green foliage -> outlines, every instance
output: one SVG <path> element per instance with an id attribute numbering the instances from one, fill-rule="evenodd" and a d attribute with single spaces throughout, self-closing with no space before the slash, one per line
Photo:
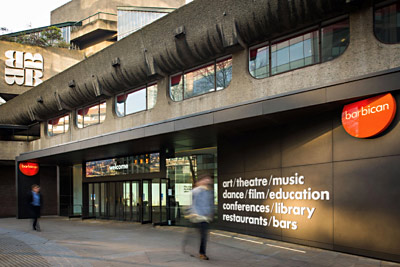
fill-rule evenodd
<path id="1" fill-rule="evenodd" d="M 68 48 L 71 46 L 63 40 L 61 30 L 59 27 L 51 26 L 44 30 L 39 33 L 22 34 L 16 37 L 0 36 L 0 40 L 10 41 L 25 44 L 44 47 L 53 47 Z"/>

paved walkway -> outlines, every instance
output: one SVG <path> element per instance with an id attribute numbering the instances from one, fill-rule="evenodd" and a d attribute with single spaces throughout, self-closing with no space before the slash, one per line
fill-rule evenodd
<path id="1" fill-rule="evenodd" d="M 142 225 L 138 223 L 95 220 L 71 220 L 61 217 L 47 217 L 41 219 L 42 232 L 37 232 L 30 230 L 30 222 L 26 220 L 19 220 L 12 218 L 0 219 L 0 266 L 231 266 L 377 266 L 400 266 L 400 264 L 393 263 L 341 253 L 248 236 L 221 231 L 211 231 L 207 250 L 210 261 L 203 261 L 192 255 L 196 255 L 198 239 L 193 230 L 180 227 L 153 227 L 149 225 Z M 185 236 L 189 237 L 185 252 L 182 251 L 182 241 Z"/>

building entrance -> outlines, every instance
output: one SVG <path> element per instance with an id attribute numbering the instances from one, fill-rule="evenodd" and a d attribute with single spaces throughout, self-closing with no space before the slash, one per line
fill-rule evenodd
<path id="1" fill-rule="evenodd" d="M 101 183 L 88 183 L 88 217 L 118 220 L 133 221 L 144 223 L 165 224 L 168 222 L 167 213 L 167 204 L 168 180 L 163 178 L 158 178 L 154 179 L 146 179 L 139 181 L 107 182 Z"/>

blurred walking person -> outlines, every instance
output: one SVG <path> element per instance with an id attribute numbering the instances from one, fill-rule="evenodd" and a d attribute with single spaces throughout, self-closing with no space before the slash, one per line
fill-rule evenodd
<path id="1" fill-rule="evenodd" d="M 36 184 L 31 185 L 31 190 L 29 198 L 29 204 L 31 209 L 32 219 L 32 224 L 33 230 L 38 231 L 40 231 L 40 226 L 38 222 L 38 218 L 40 218 L 40 214 L 42 203 L 42 197 L 40 193 L 40 186 Z"/>
<path id="2" fill-rule="evenodd" d="M 213 180 L 210 175 L 206 174 L 198 177 L 195 187 L 192 191 L 192 206 L 190 210 L 189 218 L 192 223 L 196 224 L 199 230 L 200 234 L 200 246 L 199 253 L 200 259 L 207 260 L 209 259 L 206 254 L 206 248 L 208 233 L 209 224 L 213 218 L 214 205 L 213 204 L 214 200 L 213 189 Z"/>

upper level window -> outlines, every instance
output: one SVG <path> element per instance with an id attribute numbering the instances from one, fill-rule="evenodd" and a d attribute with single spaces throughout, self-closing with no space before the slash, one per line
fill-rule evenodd
<path id="1" fill-rule="evenodd" d="M 380 42 L 391 44 L 400 43 L 400 1 L 390 1 L 388 5 L 384 2 L 377 6 L 376 6 L 374 14 L 374 31 L 377 38 Z"/>
<path id="2" fill-rule="evenodd" d="M 47 132 L 49 136 L 54 136 L 60 134 L 66 133 L 68 131 L 69 127 L 69 115 L 65 115 L 60 117 L 49 120 L 48 119 L 47 128 Z"/>
<path id="3" fill-rule="evenodd" d="M 83 128 L 91 125 L 98 124 L 104 122 L 106 115 L 106 101 L 99 103 L 83 108 L 77 110 L 77 120 L 76 120 L 78 128 Z"/>
<path id="4" fill-rule="evenodd" d="M 152 84 L 133 91 L 127 92 L 116 96 L 116 103 L 115 107 L 117 116 L 121 117 L 141 111 L 148 110 L 154 108 L 157 100 L 157 84 Z"/>
<path id="5" fill-rule="evenodd" d="M 211 92 L 224 89 L 228 86 L 232 78 L 232 58 L 228 57 L 197 68 L 195 69 L 183 72 L 170 77 L 170 95 L 172 100 L 179 101 Z"/>
<path id="6" fill-rule="evenodd" d="M 252 76 L 256 78 L 262 78 L 314 64 L 330 60 L 342 54 L 348 45 L 349 41 L 349 19 L 345 20 L 307 32 L 282 41 L 278 41 L 255 47 L 250 49 L 249 54 L 249 71 Z"/>

